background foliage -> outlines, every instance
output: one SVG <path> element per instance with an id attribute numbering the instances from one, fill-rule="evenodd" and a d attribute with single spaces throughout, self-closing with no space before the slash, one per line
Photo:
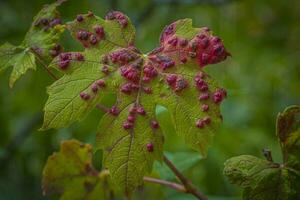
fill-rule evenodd
<path id="1" fill-rule="evenodd" d="M 156 0 L 150 1 L 130 0 L 126 1 L 116 0 L 71 0 L 60 7 L 64 21 L 70 21 L 79 13 L 85 13 L 90 10 L 103 17 L 109 9 L 119 10 L 125 13 L 130 17 L 137 28 L 137 46 L 146 52 L 157 46 L 159 34 L 164 26 L 177 19 L 188 17 L 192 18 L 196 27 L 207 26 L 223 39 L 226 46 L 233 56 L 226 61 L 211 68 L 207 67 L 214 77 L 219 77 L 220 84 L 228 89 L 228 98 L 222 105 L 224 120 L 223 128 L 217 133 L 213 147 L 209 151 L 207 159 L 202 160 L 197 153 L 189 151 L 178 137 L 172 134 L 172 125 L 168 122 L 168 113 L 162 113 L 167 117 L 159 116 L 164 120 L 163 127 L 169 142 L 165 146 L 170 157 L 189 178 L 214 200 L 240 199 L 241 190 L 230 184 L 222 174 L 223 162 L 230 157 L 242 154 L 249 154 L 261 157 L 261 148 L 268 147 L 272 150 L 275 161 L 280 161 L 280 148 L 276 145 L 275 126 L 276 115 L 288 105 L 300 103 L 300 56 L 299 36 L 300 32 L 299 20 L 300 2 L 295 0 L 284 1 L 278 0 L 248 0 L 243 1 L 223 0 Z M 81 125 L 75 124 L 66 129 L 38 132 L 37 129 L 41 127 L 42 109 L 47 97 L 45 89 L 53 80 L 39 67 L 36 73 L 30 72 L 18 82 L 12 91 L 8 86 L 9 69 L 0 79 L 0 199 L 48 199 L 42 196 L 40 186 L 42 169 L 48 156 L 54 151 L 58 149 L 60 141 L 64 139 L 74 138 L 93 144 L 95 140 L 95 128 L 102 113 L 95 111 Z M 13 0 L 1 0 L 0 5 L 0 43 L 7 41 L 13 44 L 20 44 L 34 16 L 44 4 L 53 2 L 49 0 L 33 0 L 29 1 Z M 140 188 L 137 194 L 137 198 L 154 199 L 154 197 L 162 199 L 183 199 L 178 193 L 155 185 L 146 184 L 146 188 Z M 67 50 L 73 48 L 80 50 L 80 45 L 72 43 L 70 35 L 66 32 L 62 41 Z M 156 175 L 162 174 L 162 178 L 173 179 L 169 172 L 158 165 Z M 95 165 L 100 169 L 101 152 L 96 152 Z M 189 195 L 186 199 L 193 199 Z M 107 97 L 108 102 L 113 100 Z"/>

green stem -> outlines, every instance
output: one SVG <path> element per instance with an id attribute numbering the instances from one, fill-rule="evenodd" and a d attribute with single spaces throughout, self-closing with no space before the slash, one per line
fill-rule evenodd
<path id="1" fill-rule="evenodd" d="M 43 67 L 45 70 L 54 80 L 58 80 L 58 78 L 50 71 L 48 67 L 44 62 L 42 58 L 40 56 L 35 50 L 31 48 L 30 51 L 34 54 L 35 54 L 36 57 L 39 62 Z"/>
<path id="2" fill-rule="evenodd" d="M 176 190 L 180 192 L 193 194 L 195 196 L 199 199 L 202 200 L 207 200 L 207 198 L 203 198 L 203 195 L 198 191 L 194 188 L 193 190 L 189 190 L 188 191 L 187 186 L 173 182 L 168 181 L 152 177 L 148 177 L 147 176 L 143 177 L 144 182 L 153 183 L 163 185 L 171 188 Z M 107 170 L 102 170 L 99 174 L 100 178 L 102 178 L 109 175 L 109 171 Z M 199 198 L 199 196 L 200 194 L 201 198 Z"/>
<path id="3" fill-rule="evenodd" d="M 164 180 L 154 178 L 150 177 L 146 177 L 146 176 L 142 179 L 146 182 L 154 183 L 166 186 L 176 190 L 182 192 L 186 193 L 186 190 L 184 186 L 180 184 Z"/>

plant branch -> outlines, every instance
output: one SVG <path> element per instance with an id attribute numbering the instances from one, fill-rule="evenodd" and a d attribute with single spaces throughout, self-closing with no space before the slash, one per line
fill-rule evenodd
<path id="1" fill-rule="evenodd" d="M 181 184 L 180 184 L 173 182 L 160 179 L 146 176 L 143 177 L 144 182 L 153 183 L 163 185 L 184 193 L 189 193 L 193 194 L 200 199 L 199 197 L 194 194 L 195 193 L 190 192 L 186 189 L 187 187 Z M 109 175 L 109 171 L 107 170 L 102 170 L 99 174 L 100 177 L 105 177 Z M 206 198 L 202 198 L 201 200 L 206 200 Z"/>
<path id="2" fill-rule="evenodd" d="M 162 185 L 164 185 L 171 188 L 176 190 L 182 192 L 186 193 L 187 192 L 184 186 L 180 184 L 173 182 L 168 181 L 154 178 L 152 177 L 148 177 L 146 176 L 142 179 L 146 182 L 152 183 L 156 183 Z"/>
<path id="3" fill-rule="evenodd" d="M 40 56 L 35 50 L 31 48 L 30 51 L 35 54 L 36 57 L 39 62 L 43 67 L 48 74 L 55 80 L 58 80 L 58 78 L 50 71 L 48 67 L 44 62 L 42 58 Z"/>
<path id="4" fill-rule="evenodd" d="M 97 108 L 102 111 L 106 113 L 106 112 L 110 111 L 108 110 L 110 109 L 105 106 L 99 103 L 99 104 L 96 105 L 96 109 Z"/>
<path id="5" fill-rule="evenodd" d="M 200 200 L 207 200 L 207 197 L 206 197 L 193 185 L 191 181 L 184 176 L 176 167 L 164 154 L 164 156 L 163 158 L 165 163 L 172 171 L 184 186 L 186 191 L 185 192 L 193 195 L 199 199 Z"/>

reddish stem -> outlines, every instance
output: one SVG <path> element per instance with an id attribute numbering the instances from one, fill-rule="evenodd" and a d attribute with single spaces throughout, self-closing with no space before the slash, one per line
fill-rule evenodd
<path id="1" fill-rule="evenodd" d="M 184 186 L 186 191 L 185 192 L 193 195 L 199 199 L 200 200 L 207 200 L 207 197 L 206 197 L 193 185 L 191 181 L 184 176 L 175 166 L 166 156 L 163 157 L 164 161 L 166 164 L 172 171 Z"/>

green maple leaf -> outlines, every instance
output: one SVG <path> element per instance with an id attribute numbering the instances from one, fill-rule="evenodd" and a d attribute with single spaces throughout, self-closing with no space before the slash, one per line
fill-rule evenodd
<path id="1" fill-rule="evenodd" d="M 43 129 L 66 127 L 72 123 L 83 119 L 96 107 L 103 107 L 99 104 L 106 93 L 114 92 L 118 98 L 113 108 L 104 108 L 107 112 L 100 122 L 97 139 L 97 147 L 104 150 L 104 166 L 109 169 L 113 182 L 128 193 L 141 184 L 144 174 L 151 171 L 154 160 L 161 160 L 163 151 L 163 134 L 156 119 L 155 110 L 157 105 L 161 105 L 167 108 L 171 113 L 177 134 L 182 136 L 188 145 L 204 154 L 213 137 L 215 129 L 220 125 L 221 121 L 219 106 L 220 102 L 226 96 L 226 92 L 215 84 L 211 77 L 202 70 L 205 65 L 219 62 L 225 59 L 228 55 L 220 39 L 216 37 L 206 28 L 193 28 L 191 19 L 179 20 L 166 27 L 161 36 L 159 47 L 147 54 L 143 54 L 134 46 L 135 30 L 128 17 L 119 12 L 112 12 L 107 15 L 105 20 L 90 13 L 78 16 L 76 20 L 67 24 L 67 28 L 71 31 L 73 37 L 81 42 L 86 49 L 82 52 L 71 52 L 62 54 L 54 60 L 51 66 L 65 73 L 63 77 L 54 83 L 48 88 L 49 98 L 46 103 Z"/>
<path id="2" fill-rule="evenodd" d="M 299 122 L 297 119 L 296 115 L 300 113 L 300 106 L 290 106 L 281 113 L 278 114 L 277 121 L 277 136 L 278 136 L 283 155 L 283 163 L 281 164 L 276 163 L 248 155 L 243 155 L 231 158 L 225 162 L 224 174 L 226 175 L 231 183 L 236 184 L 244 188 L 243 199 L 250 200 L 267 200 L 271 199 L 286 200 L 300 199 L 300 185 L 299 140 L 300 135 Z"/>
<path id="3" fill-rule="evenodd" d="M 43 64 L 48 64 L 52 60 L 52 56 L 56 55 L 58 53 L 54 49 L 57 42 L 61 34 L 64 30 L 64 26 L 60 24 L 59 14 L 56 10 L 56 7 L 60 5 L 63 1 L 59 1 L 50 5 L 46 5 L 35 17 L 33 22 L 23 41 L 20 45 L 16 46 L 8 43 L 3 44 L 0 48 L 0 72 L 1 72 L 10 67 L 13 67 L 12 73 L 11 73 L 9 81 L 9 86 L 12 87 L 16 81 L 30 69 L 36 70 L 36 60 L 42 60 Z"/>
<path id="4" fill-rule="evenodd" d="M 92 147 L 87 144 L 83 144 L 75 140 L 69 140 L 61 143 L 61 148 L 59 152 L 55 153 L 49 157 L 44 169 L 43 174 L 42 186 L 44 195 L 48 195 L 54 193 L 58 193 L 62 195 L 60 199 L 65 200 L 74 199 L 72 200 L 90 199 L 88 200 L 108 199 L 109 195 L 109 190 L 106 190 L 108 184 L 105 176 L 98 172 L 92 165 Z"/>

